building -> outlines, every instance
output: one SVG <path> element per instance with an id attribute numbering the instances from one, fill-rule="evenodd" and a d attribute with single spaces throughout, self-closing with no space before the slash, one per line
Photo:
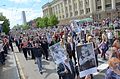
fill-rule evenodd
<path id="1" fill-rule="evenodd" d="M 0 16 L 4 15 L 2 14 L 4 13 L 0 12 Z"/>
<path id="2" fill-rule="evenodd" d="M 23 24 L 26 24 L 26 16 L 25 11 L 22 11 L 22 16 Z"/>
<path id="3" fill-rule="evenodd" d="M 63 24 L 68 24 L 70 20 L 79 19 L 87 18 L 90 17 L 94 19 L 95 20 L 99 20 L 99 21 L 103 19 L 108 17 L 112 19 L 118 17 L 120 17 L 120 0 L 53 0 L 53 1 L 44 5 L 43 4 L 42 10 L 43 8 L 43 16 L 49 16 L 53 14 L 57 16 L 60 21 L 61 26 Z"/>

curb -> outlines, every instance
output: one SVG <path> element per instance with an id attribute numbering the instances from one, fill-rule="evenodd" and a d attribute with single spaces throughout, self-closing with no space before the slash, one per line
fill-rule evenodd
<path id="1" fill-rule="evenodd" d="M 26 79 L 21 66 L 18 58 L 15 52 L 14 54 L 15 58 L 18 70 L 19 76 L 20 79 Z"/>

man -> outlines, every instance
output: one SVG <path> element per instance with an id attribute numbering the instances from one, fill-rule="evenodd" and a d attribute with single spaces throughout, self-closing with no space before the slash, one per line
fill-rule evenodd
<path id="1" fill-rule="evenodd" d="M 74 43 L 71 37 L 68 37 L 66 45 L 66 49 L 69 57 L 72 61 L 72 56 L 74 59 L 75 64 L 77 64 L 75 54 L 75 41 Z"/>
<path id="2" fill-rule="evenodd" d="M 72 62 L 72 61 L 69 60 L 69 58 L 67 58 L 62 62 L 64 63 L 60 63 L 57 68 L 57 72 L 60 78 L 61 76 L 62 78 L 63 79 L 75 79 L 75 74 L 76 76 L 75 71 L 75 67 Z"/>
<path id="3" fill-rule="evenodd" d="M 113 35 L 111 31 L 112 30 L 108 30 L 107 35 L 110 48 L 111 47 L 113 42 Z"/>
<path id="4" fill-rule="evenodd" d="M 35 43 L 35 47 L 33 49 L 34 55 L 37 62 L 40 73 L 43 74 L 42 69 L 42 51 L 38 44 L 39 43 Z"/>
<path id="5" fill-rule="evenodd" d="M 48 56 L 49 56 L 48 50 L 49 48 L 48 47 L 49 45 L 46 38 L 42 38 L 42 40 L 41 45 L 44 51 L 43 55 L 44 54 L 46 58 L 46 60 L 48 60 Z"/>

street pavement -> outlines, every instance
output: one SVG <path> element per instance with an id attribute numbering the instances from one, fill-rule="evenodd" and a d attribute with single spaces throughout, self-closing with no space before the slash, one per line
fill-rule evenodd
<path id="1" fill-rule="evenodd" d="M 42 75 L 40 73 L 38 70 L 37 64 L 35 64 L 35 61 L 30 59 L 31 60 L 25 60 L 23 53 L 19 53 L 17 48 L 18 47 L 14 46 L 15 52 L 15 54 L 18 59 L 19 64 L 17 65 L 19 65 L 21 69 L 19 70 L 22 70 L 22 74 L 25 74 L 23 75 L 24 77 L 22 78 L 27 79 L 59 79 L 57 74 L 56 71 L 56 67 L 55 63 L 51 60 L 47 61 L 44 59 L 42 60 L 44 71 Z M 99 67 L 98 68 L 100 72 L 95 73 L 94 75 L 94 79 L 104 79 L 105 72 L 107 67 L 108 67 L 107 62 L 107 60 L 103 60 L 99 57 L 101 56 L 98 57 L 99 63 Z"/>
<path id="2" fill-rule="evenodd" d="M 3 65 L 0 64 L 0 79 L 20 79 L 17 66 L 16 63 L 14 55 L 14 53 L 9 51 L 9 53 L 7 57 L 7 59 L 5 63 L 7 64 Z"/>

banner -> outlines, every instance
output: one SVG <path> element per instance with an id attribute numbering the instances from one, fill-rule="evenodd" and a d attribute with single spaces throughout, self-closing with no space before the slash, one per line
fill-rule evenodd
<path id="1" fill-rule="evenodd" d="M 66 59 L 66 54 L 67 54 L 65 50 L 61 45 L 60 43 L 61 42 L 57 43 L 54 45 L 49 47 L 50 51 L 54 61 L 56 64 L 60 64 L 62 62 Z"/>
<path id="2" fill-rule="evenodd" d="M 79 73 L 81 78 L 87 75 L 92 74 L 96 72 L 97 72 L 96 62 L 95 57 L 94 49 L 92 43 L 88 43 L 90 44 L 85 44 L 77 46 L 76 48 L 78 61 L 79 67 Z"/>

